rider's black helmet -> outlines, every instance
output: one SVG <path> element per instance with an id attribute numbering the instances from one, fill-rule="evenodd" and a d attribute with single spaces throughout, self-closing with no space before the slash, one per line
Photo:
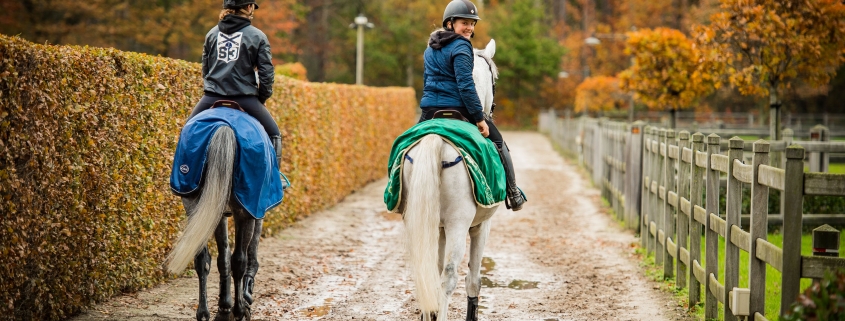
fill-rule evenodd
<path id="1" fill-rule="evenodd" d="M 471 1 L 467 0 L 452 0 L 447 6 L 444 12 L 442 24 L 443 29 L 447 27 L 447 21 L 451 21 L 457 18 L 464 18 L 476 20 L 482 20 L 478 15 L 478 9 Z"/>
<path id="2" fill-rule="evenodd" d="M 223 3 L 223 8 L 226 9 L 237 9 L 245 6 L 250 4 L 254 4 L 256 9 L 260 8 L 259 7 L 255 0 L 224 0 Z"/>

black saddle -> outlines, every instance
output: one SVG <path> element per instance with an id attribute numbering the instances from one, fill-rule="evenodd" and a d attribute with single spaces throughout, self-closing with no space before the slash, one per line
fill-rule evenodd
<path id="1" fill-rule="evenodd" d="M 235 109 L 244 112 L 244 110 L 237 102 L 230 100 L 216 100 L 210 108 L 225 107 Z"/>
<path id="2" fill-rule="evenodd" d="M 467 122 L 472 123 L 472 122 L 465 118 L 458 110 L 450 109 L 442 109 L 434 112 L 432 118 L 433 119 L 442 118 L 449 119 L 453 119 Z"/>

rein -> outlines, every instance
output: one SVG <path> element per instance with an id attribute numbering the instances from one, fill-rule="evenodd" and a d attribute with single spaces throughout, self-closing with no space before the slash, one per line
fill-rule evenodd
<path id="1" fill-rule="evenodd" d="M 492 65 L 488 62 L 486 57 L 484 56 L 479 52 L 477 52 L 476 55 L 482 58 L 484 58 L 485 63 L 488 65 L 488 70 L 489 70 L 491 74 L 492 90 L 492 94 L 495 98 L 496 90 L 496 82 L 494 76 L 493 78 L 494 73 L 492 67 Z M 494 110 L 496 106 L 495 103 L 492 103 L 491 110 L 491 115 Z"/>

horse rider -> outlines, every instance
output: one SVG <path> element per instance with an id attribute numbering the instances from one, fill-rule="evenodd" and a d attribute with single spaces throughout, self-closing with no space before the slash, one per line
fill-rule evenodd
<path id="1" fill-rule="evenodd" d="M 470 0 L 453 0 L 447 6 L 443 14 L 442 27 L 431 34 L 424 56 L 423 93 L 420 105 L 422 111 L 419 122 L 431 119 L 438 110 L 449 109 L 458 111 L 468 120 L 475 124 L 482 135 L 495 143 L 505 169 L 507 188 L 507 208 L 516 211 L 521 209 L 526 200 L 516 184 L 512 161 L 507 146 L 492 120 L 484 115 L 472 76 L 474 64 L 473 48 L 470 40 L 474 35 L 475 24 L 480 19 L 477 8 Z"/>
<path id="2" fill-rule="evenodd" d="M 269 136 L 274 148 L 279 166 L 281 166 L 282 154 L 281 134 L 277 124 L 264 105 L 273 92 L 274 70 L 268 38 L 262 31 L 250 24 L 259 5 L 253 0 L 224 0 L 218 24 L 207 33 L 203 49 L 202 62 L 202 74 L 204 81 L 204 95 L 193 109 L 189 119 L 210 108 L 219 100 L 228 100 L 237 102 L 242 110 L 259 121 Z"/>

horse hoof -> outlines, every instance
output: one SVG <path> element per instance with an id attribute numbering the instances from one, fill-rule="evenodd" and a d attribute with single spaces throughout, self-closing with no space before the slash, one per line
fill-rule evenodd
<path id="1" fill-rule="evenodd" d="M 210 320 L 210 313 L 206 310 L 204 311 L 197 311 L 196 315 L 196 319 L 199 321 L 206 321 Z"/>
<path id="2" fill-rule="evenodd" d="M 214 321 L 233 321 L 234 317 L 230 310 L 223 310 L 222 311 L 218 311 L 218 312 L 215 316 Z"/>
<path id="3" fill-rule="evenodd" d="M 434 312 L 430 313 L 430 319 L 431 321 L 435 321 L 437 320 L 437 316 L 436 313 L 432 313 Z M 421 314 L 420 319 L 421 321 L 425 321 L 424 317 L 425 316 Z"/>
<path id="4" fill-rule="evenodd" d="M 250 309 L 244 309 L 244 315 L 237 319 L 237 321 L 250 321 L 251 319 L 251 313 Z"/>

